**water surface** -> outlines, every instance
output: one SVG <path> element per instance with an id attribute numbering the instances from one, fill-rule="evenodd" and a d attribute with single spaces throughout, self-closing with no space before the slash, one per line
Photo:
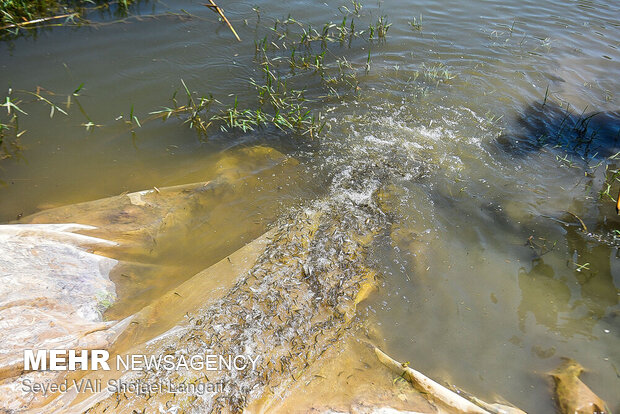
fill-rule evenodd
<path id="1" fill-rule="evenodd" d="M 573 357 L 588 369 L 582 379 L 616 411 L 620 404 L 620 269 L 618 259 L 618 220 L 611 200 L 599 197 L 605 181 L 605 167 L 618 168 L 618 162 L 607 158 L 620 151 L 618 103 L 620 71 L 620 5 L 612 1 L 405 1 L 367 2 L 362 9 L 368 22 L 385 13 L 392 24 L 386 42 L 373 42 L 371 72 L 361 77 L 360 92 L 355 98 L 316 103 L 316 109 L 327 115 L 328 129 L 320 140 L 310 141 L 268 129 L 251 133 L 214 131 L 206 143 L 179 121 L 147 121 L 139 128 L 126 125 L 132 106 L 139 119 L 167 104 L 183 79 L 191 89 L 226 99 L 237 94 L 241 102 L 253 94 L 246 81 L 259 75 L 254 60 L 254 39 L 264 36 L 266 26 L 291 14 L 298 20 L 317 25 L 343 19 L 337 2 L 229 2 L 224 8 L 243 40 L 239 44 L 211 12 L 196 1 L 141 2 L 131 13 L 138 16 L 119 22 L 104 16 L 92 16 L 102 24 L 40 31 L 36 37 L 22 37 L 0 43 L 0 76 L 3 90 L 44 88 L 57 93 L 60 103 L 83 82 L 78 98 L 72 97 L 68 116 L 49 117 L 49 109 L 31 102 L 22 106 L 30 115 L 20 117 L 24 150 L 20 159 L 0 163 L 0 220 L 7 222 L 48 207 L 91 200 L 130 191 L 208 180 L 211 167 L 234 148 L 259 144 L 271 146 L 298 159 L 304 172 L 279 191 L 249 192 L 239 201 L 262 220 L 245 235 L 255 237 L 284 210 L 333 190 L 361 200 L 380 196 L 390 213 L 392 228 L 377 244 L 372 254 L 382 274 L 382 288 L 361 311 L 379 323 L 388 352 L 435 378 L 454 383 L 487 399 L 497 394 L 530 412 L 553 411 L 546 372 L 558 365 L 561 357 Z M 362 68 L 366 62 L 369 44 L 360 42 L 334 49 Z M 177 252 L 165 259 L 171 262 L 189 261 L 196 270 L 222 258 Z M 596 112 L 582 143 L 578 135 L 580 116 Z M 413 29 L 408 21 L 422 16 L 422 30 Z M 237 228 L 229 249 L 237 248 L 242 238 Z M 103 126 L 88 130 L 82 125 L 89 121 Z M 584 221 L 586 232 L 575 215 Z"/>

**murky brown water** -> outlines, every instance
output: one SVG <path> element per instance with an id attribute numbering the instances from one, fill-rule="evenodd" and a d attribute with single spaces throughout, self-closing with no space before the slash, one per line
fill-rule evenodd
<path id="1" fill-rule="evenodd" d="M 610 199 L 600 199 L 606 165 L 616 169 L 619 162 L 606 159 L 620 150 L 618 136 L 620 6 L 613 1 L 538 2 L 530 1 L 395 1 L 364 4 L 364 13 L 386 14 L 392 23 L 386 44 L 373 44 L 372 72 L 362 78 L 359 98 L 316 105 L 327 117 L 330 129 L 321 140 L 309 142 L 270 130 L 252 133 L 216 133 L 202 144 L 193 132 L 176 120 L 143 122 L 133 135 L 125 122 L 132 108 L 140 119 L 167 104 L 183 78 L 191 89 L 226 96 L 250 97 L 246 79 L 256 77 L 253 42 L 275 18 L 293 17 L 317 25 L 339 18 L 338 3 L 260 1 L 261 22 L 249 2 L 231 2 L 224 7 L 244 42 L 238 43 L 201 3 L 178 1 L 142 4 L 134 12 L 146 16 L 119 23 L 39 32 L 36 38 L 21 38 L 0 44 L 0 76 L 2 88 L 33 90 L 38 86 L 57 93 L 59 102 L 84 82 L 79 98 L 72 97 L 69 115 L 50 118 L 47 107 L 24 103 L 28 115 L 20 118 L 25 149 L 20 160 L 0 163 L 0 220 L 7 222 L 48 207 L 96 199 L 130 191 L 209 180 L 217 163 L 243 146 L 268 145 L 300 160 L 299 174 L 259 185 L 269 170 L 249 169 L 252 186 L 221 199 L 217 232 L 220 243 L 206 256 L 191 250 L 201 240 L 209 215 L 197 217 L 197 228 L 178 234 L 179 244 L 159 253 L 158 260 L 168 264 L 183 263 L 184 271 L 162 283 L 153 296 L 223 257 L 259 234 L 283 212 L 353 180 L 361 185 L 341 192 L 360 201 L 376 190 L 376 183 L 388 184 L 384 196 L 395 230 L 372 253 L 383 274 L 382 288 L 362 311 L 374 315 L 385 337 L 384 349 L 430 376 L 452 382 L 486 398 L 497 394 L 533 413 L 553 410 L 546 374 L 565 356 L 574 358 L 589 370 L 582 378 L 615 410 L 620 406 L 620 272 L 617 231 L 620 223 Z M 575 133 L 564 126 L 591 112 L 604 112 L 592 120 L 589 131 L 598 131 L 591 144 L 574 145 Z M 365 64 L 368 45 L 358 44 L 341 50 L 354 64 Z M 563 110 L 553 110 L 569 102 L 575 116 L 563 122 Z M 407 21 L 422 14 L 422 31 L 413 30 Z M 88 131 L 82 124 L 90 121 L 104 126 Z M 167 15 L 184 9 L 196 17 Z M 540 111 L 547 87 L 550 93 L 548 105 Z M 588 229 L 585 233 L 572 213 L 582 218 Z"/>

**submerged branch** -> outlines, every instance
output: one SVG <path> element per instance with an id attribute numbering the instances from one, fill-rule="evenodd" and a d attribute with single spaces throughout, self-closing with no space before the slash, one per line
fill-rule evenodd
<path id="1" fill-rule="evenodd" d="M 588 231 L 587 227 L 581 218 L 575 214 L 569 211 L 566 211 L 566 212 L 574 217 L 578 220 L 581 225 L 584 232 L 584 233 L 588 233 Z"/>

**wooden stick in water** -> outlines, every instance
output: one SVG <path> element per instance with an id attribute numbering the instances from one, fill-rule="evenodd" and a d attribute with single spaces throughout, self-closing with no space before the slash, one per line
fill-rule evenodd
<path id="1" fill-rule="evenodd" d="M 575 214 L 569 211 L 565 211 L 569 214 L 575 217 L 580 223 L 584 232 L 587 233 L 588 233 L 588 231 L 587 227 L 581 218 Z"/>
<path id="2" fill-rule="evenodd" d="M 393 371 L 430 396 L 437 401 L 449 407 L 460 414 L 491 414 L 490 412 L 476 405 L 452 391 L 451 391 L 415 370 L 393 359 L 375 347 L 374 350 L 380 362 Z"/>
<path id="3" fill-rule="evenodd" d="M 11 28 L 20 27 L 33 24 L 44 22 L 56 19 L 74 17 L 79 15 L 76 13 L 71 13 L 69 14 L 59 15 L 50 17 L 40 18 L 28 21 L 21 23 L 10 24 L 2 27 L 0 27 L 0 30 Z"/>
<path id="4" fill-rule="evenodd" d="M 225 16 L 222 10 L 213 0 L 209 0 L 210 4 L 205 4 L 205 6 L 209 8 L 220 15 L 220 16 L 228 26 L 238 41 L 241 42 L 241 40 L 233 27 L 229 21 Z"/>

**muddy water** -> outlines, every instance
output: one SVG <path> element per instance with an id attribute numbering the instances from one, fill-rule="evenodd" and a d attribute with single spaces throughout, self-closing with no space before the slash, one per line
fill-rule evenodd
<path id="1" fill-rule="evenodd" d="M 390 216 L 391 229 L 371 252 L 383 276 L 381 289 L 362 310 L 380 325 L 387 352 L 424 372 L 486 398 L 497 394 L 531 412 L 553 411 L 546 374 L 565 356 L 574 358 L 589 370 L 583 378 L 616 411 L 620 403 L 620 271 L 618 261 L 618 221 L 612 201 L 599 198 L 607 165 L 618 166 L 606 158 L 619 151 L 618 130 L 620 7 L 612 1 L 546 2 L 523 1 L 413 2 L 397 1 L 364 4 L 367 21 L 385 13 L 393 24 L 386 43 L 373 43 L 371 72 L 361 78 L 359 97 L 316 104 L 327 117 L 329 130 L 321 140 L 310 142 L 270 130 L 246 134 L 215 132 L 205 143 L 178 120 L 144 122 L 141 128 L 126 125 L 132 106 L 139 119 L 167 104 L 183 78 L 190 88 L 225 99 L 231 93 L 249 99 L 248 77 L 256 77 L 253 39 L 264 36 L 264 26 L 291 13 L 296 19 L 317 25 L 342 19 L 336 3 L 301 2 L 232 2 L 225 7 L 244 42 L 236 43 L 229 32 L 198 2 L 141 3 L 132 13 L 139 16 L 119 22 L 95 14 L 96 26 L 55 29 L 0 44 L 0 77 L 3 88 L 33 90 L 38 86 L 55 92 L 60 103 L 83 82 L 78 98 L 72 97 L 68 117 L 57 114 L 50 121 L 48 109 L 31 103 L 22 105 L 30 116 L 21 118 L 23 159 L 1 162 L 0 219 L 7 222 L 44 208 L 96 199 L 129 191 L 209 180 L 217 163 L 236 149 L 261 143 L 299 159 L 302 173 L 259 193 L 259 187 L 241 192 L 233 210 L 255 225 L 244 232 L 235 216 L 217 229 L 232 250 L 257 235 L 284 211 L 331 190 L 361 202 L 377 196 Z M 165 252 L 163 260 L 201 269 L 229 254 L 224 247 L 209 257 L 184 248 Z M 361 43 L 339 51 L 355 64 L 365 65 L 369 46 Z M 579 133 L 566 127 L 591 112 L 603 112 L 589 124 L 585 142 L 578 141 Z M 179 233 L 182 247 L 195 245 L 202 232 Z M 415 30 L 407 22 L 422 15 L 422 30 Z M 189 276 L 188 270 L 163 284 L 173 284 Z M 102 126 L 91 131 L 80 125 L 91 121 Z M 258 181 L 265 170 L 250 171 Z M 569 103 L 573 116 L 563 116 Z M 251 7 L 259 6 L 260 22 Z M 586 232 L 573 214 L 585 221 Z M 548 87 L 548 102 L 541 107 Z"/>

